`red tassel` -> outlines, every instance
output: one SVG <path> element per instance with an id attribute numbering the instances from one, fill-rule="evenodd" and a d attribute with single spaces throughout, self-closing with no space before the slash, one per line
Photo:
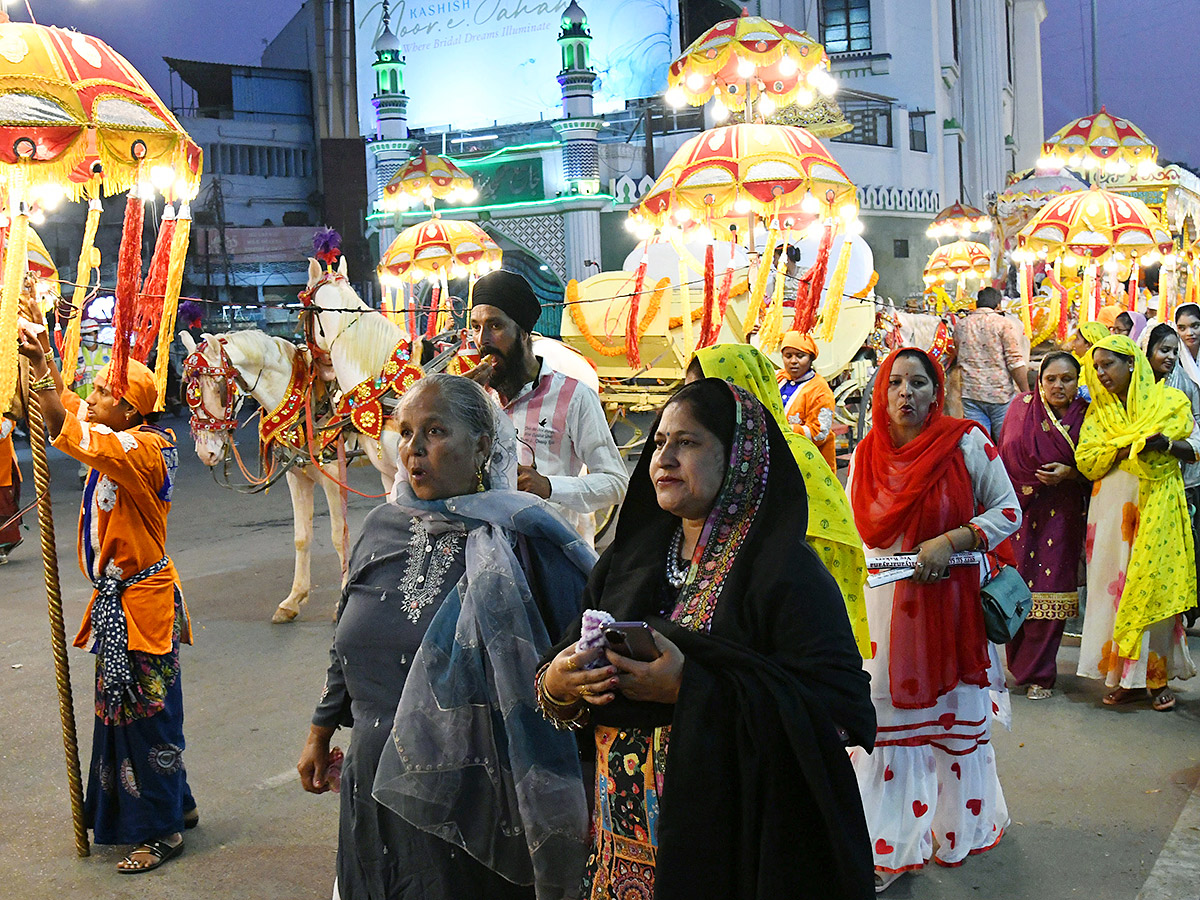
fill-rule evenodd
<path id="1" fill-rule="evenodd" d="M 1059 295 L 1059 316 L 1057 330 L 1057 337 L 1060 342 L 1066 342 L 1068 335 L 1069 297 L 1066 288 L 1050 274 L 1048 278 L 1054 291 Z"/>
<path id="2" fill-rule="evenodd" d="M 641 369 L 641 364 L 639 342 L 637 333 L 639 321 L 640 302 L 648 266 L 648 259 L 644 256 L 637 269 L 634 287 L 625 334 L 626 356 L 628 364 L 635 369 Z"/>
<path id="3" fill-rule="evenodd" d="M 1137 311 L 1137 302 L 1140 267 L 1138 258 L 1135 256 L 1131 258 L 1131 268 L 1130 277 L 1128 282 L 1127 309 L 1131 312 Z"/>
<path id="4" fill-rule="evenodd" d="M 114 337 L 111 359 L 109 391 L 117 398 L 122 397 L 127 387 L 127 380 L 130 340 L 135 325 L 138 284 L 141 273 L 142 259 L 142 234 L 144 223 L 144 204 L 134 191 L 128 197 L 119 252 L 113 319 Z"/>
<path id="5" fill-rule="evenodd" d="M 708 345 L 713 324 L 715 277 L 715 253 L 713 244 L 709 244 L 706 249 L 705 262 L 705 275 L 703 309 L 703 316 L 698 347 L 703 347 Z"/>
<path id="6" fill-rule="evenodd" d="M 411 344 L 415 344 L 418 336 L 417 326 L 416 305 L 416 292 L 415 285 L 410 284 L 407 292 L 408 296 L 405 305 L 405 311 L 408 335 Z"/>
<path id="7" fill-rule="evenodd" d="M 441 289 L 440 284 L 435 283 L 432 290 L 430 308 L 428 315 L 425 333 L 426 338 L 432 340 L 437 333 L 436 326 L 438 310 L 441 293 Z"/>
<path id="8" fill-rule="evenodd" d="M 176 222 L 175 218 L 163 218 L 149 268 L 136 302 L 135 339 L 132 354 L 134 358 L 146 364 L 150 352 L 157 342 L 166 287 L 170 253 Z"/>
<path id="9" fill-rule="evenodd" d="M 733 272 L 733 261 L 731 252 L 730 264 L 723 275 L 717 306 L 718 312 L 714 319 L 710 333 L 700 346 L 710 346 L 716 343 L 725 317 L 731 291 Z"/>
<path id="10" fill-rule="evenodd" d="M 821 293 L 824 288 L 833 238 L 833 227 L 827 225 L 824 230 L 814 265 L 801 277 L 796 300 L 792 329 L 806 334 L 814 327 Z"/>

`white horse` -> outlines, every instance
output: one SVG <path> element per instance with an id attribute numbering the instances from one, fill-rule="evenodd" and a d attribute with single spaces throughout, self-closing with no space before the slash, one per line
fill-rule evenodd
<path id="1" fill-rule="evenodd" d="M 347 573 L 346 547 L 347 527 L 342 514 L 336 461 L 324 464 L 304 464 L 292 466 L 285 475 L 292 503 L 295 555 L 294 576 L 289 594 L 278 606 L 272 618 L 273 623 L 289 623 L 297 617 L 300 605 L 308 600 L 311 587 L 311 549 L 313 537 L 314 487 L 320 482 L 330 513 L 331 539 L 339 558 L 343 584 Z M 210 368 L 219 369 L 224 365 L 220 348 L 224 349 L 228 362 L 236 372 L 238 385 L 259 403 L 265 414 L 278 407 L 285 397 L 299 349 L 288 341 L 258 331 L 249 330 L 217 335 L 205 335 L 201 355 Z M 229 403 L 224 379 L 212 374 L 198 374 L 202 414 L 193 416 L 196 454 L 204 464 L 211 467 L 224 460 L 230 448 L 236 416 Z M 189 333 L 183 331 L 180 336 L 190 356 L 196 352 L 197 346 Z"/>
<path id="2" fill-rule="evenodd" d="M 409 341 L 408 332 L 380 312 L 372 309 L 356 294 L 346 278 L 346 259 L 342 257 L 336 272 L 324 272 L 316 259 L 309 259 L 308 288 L 313 320 L 309 328 L 309 339 L 318 354 L 317 365 L 329 365 L 343 395 L 369 379 L 377 378 L 399 343 Z M 371 463 L 380 471 L 384 492 L 390 491 L 398 471 L 398 433 L 390 416 L 384 422 L 380 440 L 361 434 L 359 440 Z"/>

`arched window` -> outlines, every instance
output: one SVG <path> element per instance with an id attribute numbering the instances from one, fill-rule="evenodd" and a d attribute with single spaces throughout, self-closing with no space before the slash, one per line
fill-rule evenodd
<path id="1" fill-rule="evenodd" d="M 584 49 L 583 45 L 581 43 L 576 45 L 575 50 L 576 64 L 576 68 L 581 70 L 586 68 Z"/>
<path id="2" fill-rule="evenodd" d="M 398 86 L 397 73 L 395 69 L 391 69 L 389 72 L 390 92 L 394 93 L 398 93 Z"/>

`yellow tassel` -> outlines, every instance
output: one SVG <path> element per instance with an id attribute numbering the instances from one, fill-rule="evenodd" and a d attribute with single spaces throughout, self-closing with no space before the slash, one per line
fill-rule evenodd
<path id="1" fill-rule="evenodd" d="M 96 258 L 94 242 L 102 207 L 99 197 L 93 196 L 89 203 L 82 243 L 71 302 L 71 315 L 64 338 L 62 354 L 62 375 L 64 384 L 70 387 L 74 381 L 78 359 L 83 309 Z M 94 193 L 98 193 L 98 180 L 94 185 Z"/>
<path id="2" fill-rule="evenodd" d="M 176 219 L 176 226 L 170 251 L 168 271 L 158 343 L 155 377 L 158 399 L 155 410 L 164 410 L 170 346 L 173 340 L 185 262 L 190 238 L 191 212 L 189 203 L 182 203 Z"/>
<path id="3" fill-rule="evenodd" d="M 825 309 L 823 310 L 821 339 L 827 343 L 832 341 L 840 311 L 851 258 L 852 246 L 849 235 L 845 235 L 835 269 L 827 289 Z"/>
<path id="4" fill-rule="evenodd" d="M 23 280 L 27 262 L 28 217 L 23 210 L 19 214 L 12 215 L 4 253 L 3 284 L 0 296 L 0 334 L 15 336 L 17 331 Z M 8 412 L 16 391 L 19 360 L 17 341 L 11 336 L 0 349 L 0 413 Z M 17 191 L 15 196 L 21 196 L 22 191 Z"/>
<path id="5" fill-rule="evenodd" d="M 1085 268 L 1082 283 L 1082 291 L 1080 300 L 1079 319 L 1080 324 L 1094 320 L 1096 316 L 1095 304 L 1094 300 L 1097 274 L 1095 265 L 1089 263 Z"/>
<path id="6" fill-rule="evenodd" d="M 768 277 L 773 264 L 773 253 L 780 233 L 776 227 L 772 227 L 769 233 L 765 251 L 760 260 L 749 305 L 744 324 L 745 329 L 749 331 L 757 325 L 762 309 Z"/>
<path id="7" fill-rule="evenodd" d="M 776 279 L 771 306 L 766 315 L 760 334 L 760 347 L 765 352 L 772 352 L 778 348 L 782 340 L 783 310 L 787 253 L 787 243 L 785 239 L 779 265 L 776 271 Z"/>
<path id="8" fill-rule="evenodd" d="M 690 297 L 690 276 L 687 264 L 681 252 L 679 266 L 679 289 L 680 311 L 686 362 L 690 360 L 691 355 L 695 348 L 693 337 L 692 309 Z"/>
<path id="9" fill-rule="evenodd" d="M 441 296 L 439 302 L 436 327 L 439 334 L 447 330 L 450 326 L 450 320 L 452 304 L 445 268 L 440 270 L 441 290 Z"/>

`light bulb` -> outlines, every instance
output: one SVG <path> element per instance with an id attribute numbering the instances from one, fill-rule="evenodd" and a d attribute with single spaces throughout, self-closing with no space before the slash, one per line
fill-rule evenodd
<path id="1" fill-rule="evenodd" d="M 789 77 L 797 72 L 797 66 L 795 62 L 786 52 L 779 62 L 778 67 L 779 74 L 785 77 Z"/>
<path id="2" fill-rule="evenodd" d="M 756 69 L 755 65 L 748 60 L 739 58 L 737 66 L 737 74 L 741 79 L 746 80 L 754 76 Z"/>
<path id="3" fill-rule="evenodd" d="M 700 92 L 706 85 L 706 80 L 704 76 L 697 72 L 693 72 L 686 79 L 687 86 L 694 92 Z"/>
<path id="4" fill-rule="evenodd" d="M 757 103 L 758 112 L 765 118 L 769 117 L 776 111 L 775 103 L 768 97 L 764 95 L 760 97 Z"/>
<path id="5" fill-rule="evenodd" d="M 839 208 L 838 213 L 843 220 L 848 222 L 854 219 L 857 215 L 857 210 L 856 206 L 850 203 L 845 203 Z"/>
<path id="6" fill-rule="evenodd" d="M 802 107 L 810 106 L 815 101 L 815 94 L 810 90 L 806 89 L 802 89 L 797 92 L 796 99 L 797 104 Z"/>
<path id="7" fill-rule="evenodd" d="M 745 198 L 739 198 L 735 203 L 733 208 L 735 213 L 739 215 L 746 215 L 750 213 L 752 208 L 750 201 Z"/>
<path id="8" fill-rule="evenodd" d="M 674 108 L 679 108 L 686 104 L 686 98 L 681 88 L 677 87 L 672 87 L 666 93 L 664 98 L 669 105 Z"/>
<path id="9" fill-rule="evenodd" d="M 176 174 L 174 168 L 166 165 L 158 165 L 151 168 L 150 177 L 152 185 L 160 191 L 165 193 L 172 185 L 176 179 Z"/>
<path id="10" fill-rule="evenodd" d="M 863 221 L 859 218 L 856 218 L 847 224 L 846 229 L 850 235 L 860 235 L 864 232 L 865 228 Z"/>
<path id="11" fill-rule="evenodd" d="M 801 211 L 810 214 L 817 214 L 820 210 L 820 204 L 816 197 L 810 191 L 805 195 L 800 205 Z"/>
<path id="12" fill-rule="evenodd" d="M 730 114 L 729 109 L 723 104 L 719 102 L 714 102 L 712 110 L 713 119 L 718 122 L 723 122 L 727 120 Z"/>
<path id="13" fill-rule="evenodd" d="M 1154 174 L 1159 168 L 1153 160 L 1142 160 L 1137 167 L 1137 175 L 1141 178 L 1147 178 Z"/>

